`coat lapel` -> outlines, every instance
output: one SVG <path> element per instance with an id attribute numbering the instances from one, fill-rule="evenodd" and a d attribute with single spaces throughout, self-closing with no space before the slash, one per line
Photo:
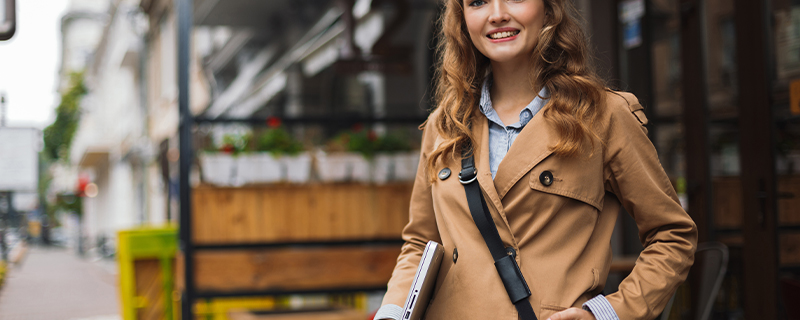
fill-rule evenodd
<path id="1" fill-rule="evenodd" d="M 473 128 L 473 134 L 480 142 L 476 151 L 475 164 L 478 170 L 477 180 L 485 196 L 485 199 L 490 206 L 495 208 L 500 219 L 500 222 L 495 216 L 494 221 L 502 237 L 506 232 L 500 230 L 506 230 L 510 239 L 510 243 L 516 243 L 515 237 L 510 231 L 511 229 L 502 204 L 501 199 L 497 192 L 490 170 L 489 155 L 489 150 L 488 146 L 489 138 L 488 119 L 482 116 L 481 119 Z"/>
<path id="2" fill-rule="evenodd" d="M 473 134 L 479 141 L 479 143 L 475 159 L 475 164 L 478 170 L 478 181 L 482 189 L 490 198 L 491 202 L 495 203 L 495 199 L 499 204 L 499 198 L 492 179 L 489 160 L 489 154 L 490 152 L 488 146 L 489 140 L 488 119 L 484 117 L 480 117 L 481 120 L 473 127 Z"/>
<path id="3" fill-rule="evenodd" d="M 534 117 L 523 129 L 517 137 L 506 155 L 501 162 L 494 180 L 494 185 L 499 198 L 502 199 L 511 188 L 536 165 L 552 153 L 550 149 L 557 141 L 557 135 L 543 116 L 543 111 L 539 111 Z M 487 169 L 488 167 L 488 151 L 487 153 Z"/>

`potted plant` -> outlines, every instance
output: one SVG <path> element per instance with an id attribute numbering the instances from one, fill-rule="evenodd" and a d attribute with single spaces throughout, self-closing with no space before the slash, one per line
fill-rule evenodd
<path id="1" fill-rule="evenodd" d="M 411 150 L 410 144 L 407 139 L 395 134 L 390 133 L 382 136 L 377 139 L 374 144 L 374 149 L 375 153 L 372 165 L 372 178 L 375 183 L 382 184 L 391 181 L 398 180 L 398 170 L 402 170 L 400 167 L 405 165 L 405 153 Z"/>
<path id="2" fill-rule="evenodd" d="M 370 164 L 369 160 L 374 154 L 374 143 L 377 138 L 374 132 L 364 130 L 360 124 L 353 127 L 350 131 L 341 133 L 327 143 L 324 151 L 321 150 L 316 153 L 316 167 L 320 180 L 328 182 L 349 181 L 370 182 Z"/>
<path id="3" fill-rule="evenodd" d="M 203 181 L 213 184 L 223 186 L 240 185 L 246 183 L 240 179 L 238 161 L 238 157 L 245 152 L 249 137 L 246 135 L 238 135 L 228 134 L 224 136 L 221 144 L 207 148 L 200 154 L 200 161 L 202 168 L 202 173 Z"/>
<path id="4" fill-rule="evenodd" d="M 416 177 L 420 159 L 420 150 L 411 150 L 409 151 L 400 153 L 396 155 L 397 163 L 395 167 L 395 180 L 400 181 L 414 181 Z"/>
<path id="5" fill-rule="evenodd" d="M 259 136 L 256 142 L 256 149 L 262 157 L 268 157 L 274 161 L 279 165 L 278 173 L 280 178 L 285 178 L 288 182 L 297 183 L 303 183 L 309 180 L 311 165 L 311 157 L 307 152 L 303 152 L 304 148 L 303 144 L 299 141 L 293 138 L 291 134 L 285 130 L 279 118 L 271 117 L 267 121 L 268 129 Z"/>
<path id="6" fill-rule="evenodd" d="M 360 182 L 370 182 L 372 179 L 372 162 L 374 158 L 376 150 L 377 134 L 371 130 L 365 130 L 360 126 L 356 126 L 355 130 L 349 135 L 347 146 L 349 152 L 353 154 L 350 160 L 350 176 L 352 180 Z"/>

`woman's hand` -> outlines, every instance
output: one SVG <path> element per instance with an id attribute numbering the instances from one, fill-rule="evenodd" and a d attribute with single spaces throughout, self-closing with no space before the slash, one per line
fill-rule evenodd
<path id="1" fill-rule="evenodd" d="M 589 312 L 580 308 L 570 308 L 563 311 L 554 314 L 549 317 L 548 320 L 596 320 L 592 313 Z"/>

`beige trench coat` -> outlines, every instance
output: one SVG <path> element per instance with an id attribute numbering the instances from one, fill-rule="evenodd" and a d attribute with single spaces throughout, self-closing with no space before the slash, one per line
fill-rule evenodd
<path id="1" fill-rule="evenodd" d="M 481 142 L 476 151 L 479 184 L 505 247 L 513 246 L 517 252 L 517 261 L 532 293 L 529 299 L 539 319 L 546 319 L 555 312 L 571 307 L 578 307 L 601 292 L 605 284 L 612 257 L 610 239 L 621 205 L 635 218 L 644 248 L 632 272 L 619 286 L 619 291 L 606 296 L 621 319 L 652 319 L 660 313 L 679 284 L 684 280 L 693 261 L 697 238 L 696 226 L 681 206 L 644 127 L 647 122 L 641 106 L 632 94 L 608 92 L 607 109 L 598 124 L 598 132 L 604 143 L 596 143 L 592 153 L 587 145 L 583 157 L 565 158 L 553 155 L 549 147 L 557 142 L 558 136 L 539 112 L 523 129 L 503 160 L 493 181 L 489 167 L 488 139 L 488 121 L 478 121 L 472 129 Z M 445 256 L 437 280 L 435 292 L 426 314 L 426 319 L 518 319 L 517 312 L 510 301 L 493 264 L 493 260 L 469 212 L 465 192 L 457 177 L 461 160 L 450 160 L 437 166 L 436 173 L 447 166 L 453 173 L 448 179 L 429 182 L 425 167 L 428 156 L 442 141 L 429 121 L 423 135 L 420 168 L 413 190 L 410 211 L 410 221 L 403 231 L 404 244 L 382 304 L 403 305 L 427 240 L 435 240 L 445 246 Z M 555 178 L 550 186 L 542 185 L 539 176 L 547 170 Z"/>

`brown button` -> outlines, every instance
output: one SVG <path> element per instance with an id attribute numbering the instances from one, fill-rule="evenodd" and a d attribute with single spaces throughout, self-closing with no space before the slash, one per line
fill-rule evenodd
<path id="1" fill-rule="evenodd" d="M 458 258 L 458 253 L 457 248 L 454 248 L 453 251 L 453 261 L 455 264 Z"/>
<path id="2" fill-rule="evenodd" d="M 552 173 L 549 171 L 545 171 L 541 173 L 539 179 L 543 186 L 548 186 L 552 185 L 554 179 Z"/>

